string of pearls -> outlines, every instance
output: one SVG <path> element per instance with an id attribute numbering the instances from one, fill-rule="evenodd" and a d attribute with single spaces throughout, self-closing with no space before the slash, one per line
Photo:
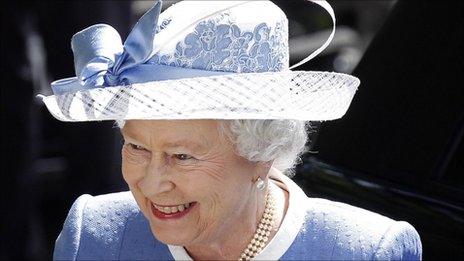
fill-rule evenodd
<path id="1" fill-rule="evenodd" d="M 251 241 L 243 252 L 238 260 L 242 261 L 249 260 L 253 258 L 262 251 L 264 247 L 265 247 L 272 229 L 275 217 L 275 212 L 276 210 L 275 205 L 275 201 L 270 189 L 269 188 L 266 198 L 265 209 L 257 228 Z"/>

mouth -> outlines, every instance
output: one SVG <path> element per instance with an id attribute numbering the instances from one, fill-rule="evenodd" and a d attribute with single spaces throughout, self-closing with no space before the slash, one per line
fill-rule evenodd
<path id="1" fill-rule="evenodd" d="M 168 219 L 176 219 L 180 218 L 184 216 L 195 206 L 197 202 L 193 202 L 176 205 L 161 205 L 151 202 L 151 209 L 154 216 L 158 218 L 163 220 Z"/>

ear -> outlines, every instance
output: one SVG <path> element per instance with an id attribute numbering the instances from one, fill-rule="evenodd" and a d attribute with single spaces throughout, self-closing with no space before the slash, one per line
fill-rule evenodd
<path id="1" fill-rule="evenodd" d="M 257 163 L 257 175 L 263 179 L 263 180 L 267 178 L 268 178 L 270 170 L 273 164 L 273 159 L 272 161 L 262 162 Z"/>
<path id="2" fill-rule="evenodd" d="M 260 179 L 265 180 L 269 177 L 273 164 L 273 160 L 269 161 L 263 162 L 253 162 L 253 169 L 251 179 L 252 183 L 255 183 L 258 178 L 262 178 Z"/>

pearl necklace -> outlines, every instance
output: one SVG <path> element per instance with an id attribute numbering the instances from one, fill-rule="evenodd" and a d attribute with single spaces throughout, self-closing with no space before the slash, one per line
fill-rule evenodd
<path id="1" fill-rule="evenodd" d="M 270 234 L 272 229 L 275 217 L 275 205 L 274 198 L 272 194 L 270 188 L 266 196 L 266 202 L 265 209 L 263 215 L 251 241 L 243 252 L 238 260 L 242 261 L 249 260 L 253 258 L 260 252 L 261 252 L 266 245 L 266 243 L 269 239 Z"/>

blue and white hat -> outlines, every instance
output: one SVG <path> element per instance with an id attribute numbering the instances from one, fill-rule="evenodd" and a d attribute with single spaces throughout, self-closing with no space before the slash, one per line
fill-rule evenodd
<path id="1" fill-rule="evenodd" d="M 109 25 L 97 24 L 75 34 L 72 39 L 76 77 L 59 80 L 51 84 L 54 95 L 40 96 L 53 116 L 62 121 L 85 121 L 147 119 L 293 119 L 314 121 L 337 119 L 345 114 L 360 82 L 356 77 L 334 72 L 304 71 L 292 71 L 291 69 L 313 58 L 329 44 L 335 32 L 335 20 L 332 8 L 326 1 L 313 1 L 328 11 L 334 21 L 333 30 L 325 44 L 302 61 L 289 68 L 288 21 L 281 9 L 269 1 L 182 1 L 170 7 L 160 14 L 162 2 L 158 1 L 136 24 L 123 44 L 117 31 Z"/>

